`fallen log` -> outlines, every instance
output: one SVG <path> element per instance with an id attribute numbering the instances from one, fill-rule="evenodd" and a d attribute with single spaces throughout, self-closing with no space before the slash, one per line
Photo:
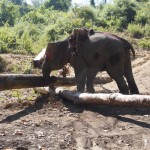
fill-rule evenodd
<path id="1" fill-rule="evenodd" d="M 42 76 L 38 76 L 33 74 L 0 74 L 0 91 L 8 90 L 13 89 L 30 88 L 36 87 L 40 87 L 47 86 L 54 83 L 55 81 L 56 83 L 56 78 L 54 77 L 50 78 L 49 81 L 45 82 L 44 78 Z"/>
<path id="2" fill-rule="evenodd" d="M 52 85 L 58 86 L 75 85 L 76 83 L 76 81 L 74 77 L 70 77 L 65 78 L 61 77 L 52 77 L 49 79 L 50 80 L 45 82 L 45 81 L 42 75 L 28 74 L 0 74 L 0 91 L 14 89 L 29 88 L 38 87 L 42 87 Z M 111 78 L 107 77 L 105 78 L 96 78 L 94 82 L 94 83 L 98 84 L 102 84 L 111 82 L 112 80 Z"/>
<path id="3" fill-rule="evenodd" d="M 118 93 L 113 93 L 109 94 L 103 93 L 97 93 L 93 94 L 87 93 L 80 93 L 72 91 L 66 90 L 61 89 L 63 88 L 56 88 L 55 93 L 60 95 L 63 98 L 72 101 L 76 104 L 92 104 L 101 105 L 103 104 L 108 105 L 112 105 L 129 106 L 133 106 L 150 107 L 150 95 L 125 95 Z"/>

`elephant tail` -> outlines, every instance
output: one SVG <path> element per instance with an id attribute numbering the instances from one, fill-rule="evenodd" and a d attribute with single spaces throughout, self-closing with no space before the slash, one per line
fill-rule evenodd
<path id="1" fill-rule="evenodd" d="M 130 42 L 129 42 L 123 38 L 120 37 L 115 35 L 115 36 L 121 40 L 124 44 L 124 45 L 127 50 L 131 50 L 132 53 L 134 58 L 135 58 L 135 51 L 133 47 Z"/>
<path id="2" fill-rule="evenodd" d="M 123 42 L 125 44 L 125 48 L 129 50 L 131 50 L 132 53 L 134 58 L 135 58 L 135 51 L 133 47 L 130 42 L 129 42 L 126 40 L 122 38 L 120 38 Z"/>
<path id="3" fill-rule="evenodd" d="M 132 44 L 128 42 L 129 44 L 129 48 L 132 52 L 133 54 L 134 59 L 135 57 L 135 51 L 132 45 L 130 45 Z"/>

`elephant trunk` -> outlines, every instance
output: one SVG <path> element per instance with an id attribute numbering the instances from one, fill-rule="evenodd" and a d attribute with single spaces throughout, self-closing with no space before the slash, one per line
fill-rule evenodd
<path id="1" fill-rule="evenodd" d="M 49 58 L 45 58 L 45 59 L 42 66 L 42 73 L 45 80 L 48 81 L 50 77 L 51 69 L 50 63 L 51 64 L 48 59 Z"/>

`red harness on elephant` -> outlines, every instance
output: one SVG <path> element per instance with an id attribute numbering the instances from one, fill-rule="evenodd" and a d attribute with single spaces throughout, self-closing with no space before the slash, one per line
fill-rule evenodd
<path id="1" fill-rule="evenodd" d="M 45 54 L 47 58 L 51 61 L 53 60 L 53 55 L 50 51 L 49 53 L 47 50 Z"/>

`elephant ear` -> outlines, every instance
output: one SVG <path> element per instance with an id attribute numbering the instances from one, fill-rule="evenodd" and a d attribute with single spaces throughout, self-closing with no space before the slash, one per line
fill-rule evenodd
<path id="1" fill-rule="evenodd" d="M 56 43 L 48 43 L 46 50 L 46 57 L 50 60 L 52 61 L 54 59 L 54 55 L 56 50 Z"/>

